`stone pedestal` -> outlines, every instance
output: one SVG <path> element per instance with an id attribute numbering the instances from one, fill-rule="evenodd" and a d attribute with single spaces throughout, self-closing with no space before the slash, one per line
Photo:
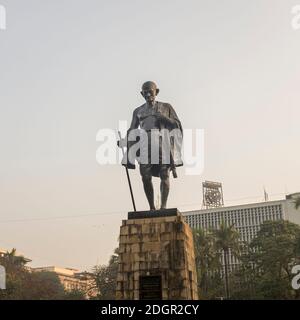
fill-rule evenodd
<path id="1" fill-rule="evenodd" d="M 167 299 L 171 300 L 182 299 L 198 300 L 197 285 L 197 281 L 192 231 L 182 216 L 177 209 L 166 209 L 166 210 L 134 212 L 128 213 L 128 220 L 123 220 L 120 230 L 119 247 L 119 267 L 117 279 L 117 284 L 116 299 L 138 300 Z"/>

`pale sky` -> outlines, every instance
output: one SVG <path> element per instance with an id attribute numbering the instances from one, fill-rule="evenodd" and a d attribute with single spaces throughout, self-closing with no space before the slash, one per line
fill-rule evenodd
<path id="1" fill-rule="evenodd" d="M 106 264 L 116 245 L 120 224 L 132 208 L 124 169 L 120 166 L 98 166 L 95 157 L 97 148 L 96 135 L 100 128 L 116 129 L 119 120 L 131 120 L 132 111 L 144 102 L 139 93 L 141 84 L 148 80 L 155 80 L 161 89 L 158 99 L 172 104 L 181 120 L 184 128 L 199 128 L 205 130 L 205 167 L 202 176 L 186 176 L 184 169 L 178 170 L 179 179 L 171 181 L 169 207 L 178 207 L 181 211 L 200 208 L 202 200 L 201 184 L 204 179 L 223 182 L 225 202 L 229 205 L 262 200 L 264 185 L 271 199 L 283 198 L 285 194 L 300 191 L 299 149 L 300 89 L 300 31 L 291 27 L 291 8 L 300 2 L 296 0 L 226 0 L 222 1 L 202 0 L 127 1 L 71 0 L 0 0 L 7 10 L 7 31 L 0 31 L 0 137 L 1 145 L 0 168 L 0 248 L 15 248 L 33 260 L 32 266 L 54 265 L 87 269 L 98 263 Z M 138 209 L 144 211 L 147 207 L 138 170 L 130 172 Z"/>

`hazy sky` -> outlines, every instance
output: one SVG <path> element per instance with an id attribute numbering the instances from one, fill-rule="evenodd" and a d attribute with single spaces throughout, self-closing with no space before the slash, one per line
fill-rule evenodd
<path id="1" fill-rule="evenodd" d="M 183 168 L 178 171 L 179 178 L 173 181 L 168 205 L 183 210 L 201 208 L 201 184 L 203 180 L 223 181 L 225 200 L 229 205 L 262 200 L 264 185 L 272 199 L 284 197 L 284 193 L 300 191 L 299 148 L 300 126 L 300 89 L 300 31 L 291 27 L 291 8 L 300 1 L 280 0 L 226 0 L 222 1 L 202 0 L 127 1 L 71 0 L 0 0 L 7 10 L 7 31 L 0 31 L 0 139 L 1 143 L 0 170 L 0 247 L 10 249 L 14 247 L 33 260 L 33 266 L 57 265 L 64 267 L 90 268 L 97 263 L 106 263 L 116 245 L 121 220 L 126 219 L 131 203 L 124 169 L 120 166 L 98 166 L 95 157 L 97 148 L 96 135 L 100 128 L 116 128 L 119 120 L 130 120 L 133 109 L 144 102 L 139 93 L 141 84 L 147 80 L 156 80 L 161 90 L 159 100 L 169 102 L 174 106 L 185 128 L 201 128 L 205 130 L 205 169 L 202 176 L 186 176 Z M 138 170 L 131 172 L 138 209 L 148 209 Z"/>

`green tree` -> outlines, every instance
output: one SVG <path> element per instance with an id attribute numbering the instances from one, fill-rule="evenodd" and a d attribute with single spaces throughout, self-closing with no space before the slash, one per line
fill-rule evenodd
<path id="1" fill-rule="evenodd" d="M 213 236 L 210 232 L 205 232 L 202 228 L 198 228 L 193 230 L 194 240 L 195 256 L 197 273 L 198 283 L 198 291 L 200 299 L 213 299 L 217 297 L 222 295 L 222 291 L 220 271 L 221 267 L 220 258 L 220 254 L 215 249 L 215 240 Z"/>
<path id="2" fill-rule="evenodd" d="M 260 299 L 290 299 L 299 298 L 299 292 L 292 289 L 291 284 L 292 277 L 291 270 L 294 265 L 299 263 L 299 253 L 298 248 L 300 236 L 300 227 L 293 223 L 281 220 L 279 221 L 267 221 L 263 223 L 255 238 L 252 241 L 249 247 L 249 251 L 244 258 L 244 265 L 252 266 L 252 284 L 254 289 L 253 298 Z"/>
<path id="3" fill-rule="evenodd" d="M 248 258 L 251 257 L 251 251 L 248 243 L 241 243 L 240 248 L 240 252 L 239 259 L 240 265 L 232 272 L 231 277 L 231 293 L 230 298 L 233 299 L 247 299 L 247 300 L 251 299 L 255 296 L 254 291 L 254 284 L 256 280 L 258 275 L 253 263 L 253 258 Z"/>
<path id="4" fill-rule="evenodd" d="M 114 300 L 115 298 L 116 287 L 116 283 L 118 268 L 118 249 L 116 249 L 113 254 L 110 258 L 108 265 L 99 265 L 94 267 L 92 275 L 94 282 L 94 287 L 98 293 L 97 298 L 101 300 Z"/>
<path id="5" fill-rule="evenodd" d="M 6 273 L 6 290 L 0 290 L 0 300 L 49 300 L 68 299 L 70 294 L 65 292 L 64 288 L 56 274 L 52 272 L 33 272 L 25 265 L 30 261 L 22 256 L 16 255 L 16 248 L 11 251 L 6 253 L 0 257 L 0 264 L 5 267 Z"/>
<path id="6" fill-rule="evenodd" d="M 56 273 L 52 272 L 44 271 L 39 272 L 32 272 L 28 273 L 23 284 L 22 290 L 23 294 L 22 300 L 60 300 L 65 299 L 65 291 L 63 286 Z"/>
<path id="7" fill-rule="evenodd" d="M 80 290 L 76 289 L 71 291 L 66 291 L 64 295 L 64 300 L 86 300 L 86 293 Z"/>
<path id="8" fill-rule="evenodd" d="M 27 275 L 26 264 L 28 261 L 22 256 L 17 256 L 15 247 L 10 252 L 8 251 L 0 257 L 0 264 L 5 268 L 6 272 L 6 290 L 0 290 L 0 299 L 22 299 L 22 287 Z"/>
<path id="9" fill-rule="evenodd" d="M 227 300 L 230 297 L 229 282 L 228 258 L 230 253 L 237 258 L 239 256 L 240 248 L 239 237 L 240 237 L 238 232 L 232 224 L 228 226 L 223 221 L 218 229 L 214 230 L 215 239 L 215 243 L 216 249 L 221 251 L 223 253 L 224 261 L 225 288 L 225 293 Z"/>

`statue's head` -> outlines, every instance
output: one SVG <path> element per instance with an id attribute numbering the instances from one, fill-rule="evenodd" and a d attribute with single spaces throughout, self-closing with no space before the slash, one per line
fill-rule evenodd
<path id="1" fill-rule="evenodd" d="M 148 81 L 143 84 L 141 93 L 142 95 L 145 99 L 147 103 L 152 104 L 154 103 L 155 99 L 159 92 L 159 89 L 158 89 L 156 84 L 155 83 L 151 81 Z"/>

